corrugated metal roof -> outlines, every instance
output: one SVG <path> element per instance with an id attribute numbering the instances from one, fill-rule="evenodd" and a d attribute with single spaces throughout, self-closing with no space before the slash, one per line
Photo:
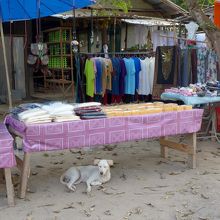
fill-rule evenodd
<path id="1" fill-rule="evenodd" d="M 156 26 L 172 26 L 180 24 L 178 23 L 177 22 L 173 20 L 172 22 L 170 19 L 170 21 L 163 19 L 156 19 L 150 18 L 152 19 L 122 19 L 122 21 L 130 24 L 135 24 L 149 26 L 149 27 Z"/>
<path id="2" fill-rule="evenodd" d="M 176 4 L 169 0 L 144 0 L 144 1 L 153 5 L 154 7 L 159 8 L 165 11 L 169 14 L 175 17 L 180 16 L 187 15 L 188 12 Z"/>
<path id="3" fill-rule="evenodd" d="M 139 0 L 138 2 L 135 0 L 131 0 L 132 6 L 133 6 L 131 10 L 127 13 L 119 12 L 118 17 L 131 18 L 135 16 L 135 15 L 140 16 L 144 16 L 170 18 L 174 18 L 187 15 L 187 11 L 186 11 L 180 7 L 169 0 Z M 111 13 L 112 5 L 106 5 L 96 4 L 90 7 L 98 11 L 106 9 L 109 10 L 109 17 L 113 16 L 115 15 L 111 15 Z M 84 18 L 92 16 L 91 15 L 91 11 L 88 9 L 83 9 L 81 10 L 76 10 L 76 17 L 81 18 L 79 17 Z M 72 17 L 72 11 L 64 13 L 58 15 L 54 15 L 57 17 L 66 18 Z M 139 7 L 137 6 L 138 4 L 136 3 L 139 3 Z M 102 17 L 99 14 L 98 17 Z M 94 16 L 96 16 L 95 13 Z M 141 8 L 140 6 L 141 3 Z M 149 7 L 150 4 L 150 9 Z"/>

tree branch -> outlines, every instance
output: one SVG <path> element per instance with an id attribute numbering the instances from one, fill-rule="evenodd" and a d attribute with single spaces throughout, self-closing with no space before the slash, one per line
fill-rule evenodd
<path id="1" fill-rule="evenodd" d="M 190 14 L 203 30 L 205 32 L 208 39 L 212 48 L 215 50 L 219 58 L 220 58 L 220 29 L 216 27 L 214 23 L 208 18 L 201 8 L 198 1 L 196 0 L 186 0 L 186 2 L 188 6 Z"/>

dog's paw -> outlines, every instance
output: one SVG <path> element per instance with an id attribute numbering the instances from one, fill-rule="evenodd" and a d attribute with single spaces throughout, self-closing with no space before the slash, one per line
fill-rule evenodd
<path id="1" fill-rule="evenodd" d="M 76 190 L 76 186 L 74 185 L 73 184 L 70 188 L 70 190 L 74 192 Z"/>
<path id="2" fill-rule="evenodd" d="M 74 185 L 66 185 L 67 189 L 71 192 L 75 192 L 76 188 L 76 186 Z"/>
<path id="3" fill-rule="evenodd" d="M 91 192 L 91 187 L 87 187 L 87 191 L 86 189 L 87 194 L 90 194 Z"/>

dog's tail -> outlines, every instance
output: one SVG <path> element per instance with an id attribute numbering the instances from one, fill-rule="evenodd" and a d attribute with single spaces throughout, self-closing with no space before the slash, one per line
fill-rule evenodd
<path id="1" fill-rule="evenodd" d="M 61 183 L 65 185 L 66 185 L 67 182 L 65 182 L 65 174 L 63 174 L 62 176 L 61 174 L 60 181 Z"/>

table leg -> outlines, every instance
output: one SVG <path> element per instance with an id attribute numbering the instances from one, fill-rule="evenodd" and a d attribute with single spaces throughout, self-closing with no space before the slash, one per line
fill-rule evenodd
<path id="1" fill-rule="evenodd" d="M 30 153 L 26 153 L 25 151 L 24 155 L 23 166 L 21 174 L 21 180 L 20 195 L 19 197 L 23 199 L 26 195 L 27 187 L 28 178 L 30 170 Z"/>
<path id="2" fill-rule="evenodd" d="M 193 133 L 189 135 L 192 140 L 192 144 L 188 145 L 189 144 L 178 143 L 174 141 L 169 140 L 167 137 L 163 138 L 160 139 L 161 151 L 162 156 L 165 157 L 167 156 L 167 152 L 168 148 L 169 148 L 181 151 L 187 153 L 188 157 L 188 164 L 190 168 L 196 168 L 196 133 Z"/>
<path id="3" fill-rule="evenodd" d="M 164 145 L 161 144 L 161 157 L 166 158 L 168 157 L 168 147 Z M 168 140 L 168 137 L 163 137 L 165 138 L 161 138 L 161 140 Z"/>
<path id="4" fill-rule="evenodd" d="M 196 167 L 196 156 L 197 144 L 197 140 L 196 133 L 192 133 L 191 136 L 192 145 L 191 143 L 190 145 L 191 149 L 190 154 L 187 155 L 189 155 L 188 158 L 188 166 L 193 169 L 197 168 Z"/>
<path id="5" fill-rule="evenodd" d="M 4 170 L 2 169 L 0 169 L 0 184 L 2 182 L 3 184 L 4 178 Z"/>
<path id="6" fill-rule="evenodd" d="M 14 198 L 14 188 L 12 182 L 11 173 L 11 169 L 9 168 L 5 168 L 4 170 L 5 174 L 6 186 L 7 192 L 8 204 L 9 206 L 13 206 L 15 205 Z"/>

